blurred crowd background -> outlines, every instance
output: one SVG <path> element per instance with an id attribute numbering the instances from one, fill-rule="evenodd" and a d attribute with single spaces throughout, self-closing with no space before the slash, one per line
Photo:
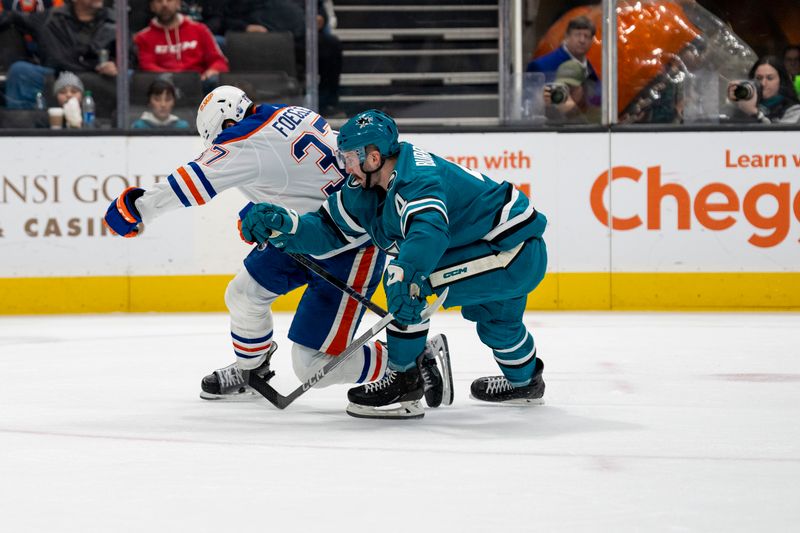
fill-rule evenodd
<path id="1" fill-rule="evenodd" d="M 204 94 L 219 84 L 242 87 L 256 101 L 310 106 L 334 123 L 366 108 L 377 108 L 395 116 L 402 125 L 490 127 L 509 124 L 549 128 L 583 127 L 609 123 L 690 125 L 695 124 L 797 124 L 800 120 L 800 3 L 795 0 L 774 0 L 758 3 L 742 0 L 614 0 L 616 64 L 604 69 L 604 3 L 558 0 L 442 0 L 410 3 L 397 0 L 120 0 L 0 0 L 0 129 L 125 129 L 194 132 L 196 109 Z"/>

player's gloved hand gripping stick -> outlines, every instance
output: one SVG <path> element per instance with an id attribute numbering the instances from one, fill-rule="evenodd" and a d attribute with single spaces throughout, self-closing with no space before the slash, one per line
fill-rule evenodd
<path id="1" fill-rule="evenodd" d="M 282 395 L 267 382 L 260 378 L 254 373 L 250 373 L 248 384 L 271 403 L 280 409 L 284 409 L 300 396 L 323 379 L 373 337 L 379 333 L 390 324 L 395 317 L 390 313 L 388 313 L 362 335 L 356 339 L 338 356 L 333 358 L 312 376 L 287 396 Z M 433 303 L 421 312 L 422 321 L 429 319 L 441 306 L 446 298 L 450 288 L 446 288 Z"/>
<path id="2" fill-rule="evenodd" d="M 239 212 L 239 230 L 242 240 L 249 244 L 259 243 L 259 249 L 264 249 L 268 240 L 281 249 L 288 239 L 297 229 L 299 223 L 297 213 L 278 205 L 268 204 L 249 204 Z M 346 293 L 365 307 L 382 318 L 387 315 L 387 311 L 382 308 L 348 285 L 328 272 L 308 257 L 301 254 L 285 252 L 295 260 L 338 289 Z M 253 223 L 253 219 L 243 222 L 251 210 L 258 219 L 257 223 Z M 399 329 L 406 329 L 405 325 L 398 323 Z M 425 306 L 423 301 L 419 309 Z"/>
<path id="3" fill-rule="evenodd" d="M 387 267 L 384 277 L 384 285 L 388 306 L 398 323 L 408 325 L 422 322 L 420 315 L 425 305 L 425 297 L 432 294 L 430 287 L 423 275 L 415 271 L 412 265 L 396 260 L 392 260 Z"/>
<path id="4" fill-rule="evenodd" d="M 312 260 L 302 254 L 288 253 L 295 260 L 381 317 L 380 321 L 364 334 L 355 340 L 337 357 L 331 360 L 313 376 L 287 396 L 281 395 L 265 380 L 251 372 L 248 384 L 279 409 L 283 409 L 340 365 L 343 361 L 391 323 L 395 317 L 337 278 L 333 276 Z M 240 213 L 239 231 L 244 242 L 260 242 L 259 247 L 265 247 L 268 240 L 279 248 L 283 248 L 290 237 L 296 232 L 299 222 L 297 213 L 278 205 L 268 204 L 248 205 Z M 447 295 L 447 288 L 430 307 L 425 308 L 424 295 L 415 295 L 421 300 L 415 303 L 415 314 L 419 321 L 427 320 L 443 303 Z M 397 324 L 401 329 L 405 329 L 405 325 Z"/>

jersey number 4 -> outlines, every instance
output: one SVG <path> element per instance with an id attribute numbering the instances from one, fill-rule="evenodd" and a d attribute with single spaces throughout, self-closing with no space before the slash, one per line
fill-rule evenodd
<path id="1" fill-rule="evenodd" d="M 333 169 L 335 178 L 324 185 L 321 189 L 326 196 L 330 196 L 341 188 L 347 175 L 346 171 L 339 167 L 333 149 L 313 132 L 305 132 L 296 139 L 292 145 L 292 154 L 295 160 L 300 163 L 308 156 L 312 147 L 316 149 L 319 153 L 319 157 L 315 164 L 326 174 Z"/>

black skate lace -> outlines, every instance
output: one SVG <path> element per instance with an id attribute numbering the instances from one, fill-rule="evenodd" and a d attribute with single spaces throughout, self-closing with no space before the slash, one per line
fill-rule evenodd
<path id="1" fill-rule="evenodd" d="M 513 387 L 509 381 L 505 377 L 501 376 L 497 376 L 493 377 L 487 377 L 487 387 L 486 391 L 489 395 L 501 393 L 513 389 Z"/>
<path id="2" fill-rule="evenodd" d="M 436 366 L 434 343 L 431 341 L 427 341 L 422 362 L 420 366 L 421 373 L 425 384 L 426 390 L 433 385 L 433 378 L 430 374 L 429 367 Z"/>
<path id="3" fill-rule="evenodd" d="M 244 382 L 244 379 L 237 365 L 233 364 L 217 371 L 220 381 L 221 386 L 228 387 L 238 385 Z"/>
<path id="4" fill-rule="evenodd" d="M 387 368 L 387 372 L 382 379 L 375 382 L 365 384 L 365 392 L 370 393 L 375 392 L 380 390 L 386 388 L 393 383 L 397 372 Z"/>
<path id="5" fill-rule="evenodd" d="M 426 388 L 430 388 L 433 384 L 433 379 L 431 375 L 430 376 L 430 372 L 426 366 L 421 367 L 421 372 Z"/>

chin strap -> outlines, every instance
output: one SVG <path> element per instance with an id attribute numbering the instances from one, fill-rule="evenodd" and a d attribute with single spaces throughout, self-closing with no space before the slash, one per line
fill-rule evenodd
<path id="1" fill-rule="evenodd" d="M 366 171 L 361 162 L 360 166 L 360 170 L 365 173 L 367 189 L 371 189 L 373 185 L 372 182 L 372 178 L 373 174 L 380 171 L 383 167 L 387 159 L 381 154 L 381 163 L 377 168 L 372 171 Z"/>

